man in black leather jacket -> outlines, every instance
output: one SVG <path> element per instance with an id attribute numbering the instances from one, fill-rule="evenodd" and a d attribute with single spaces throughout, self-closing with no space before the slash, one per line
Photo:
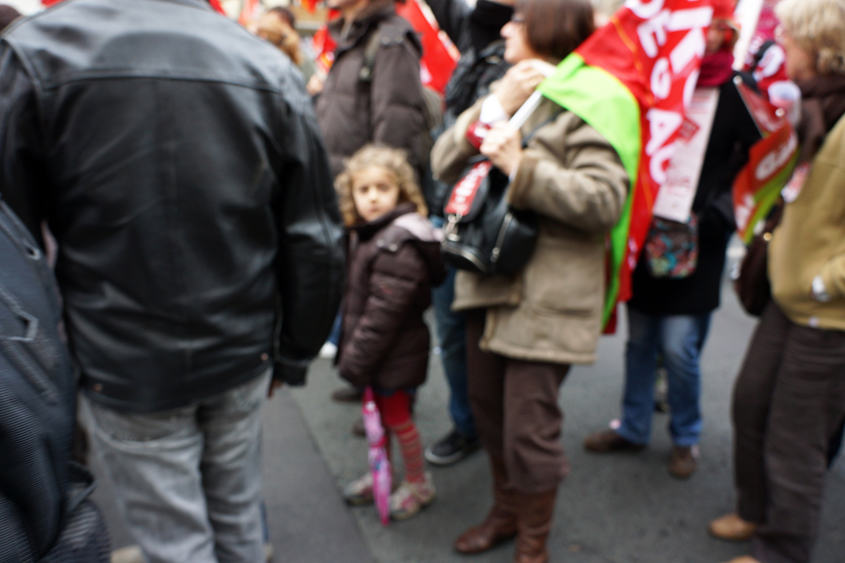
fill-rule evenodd
<path id="1" fill-rule="evenodd" d="M 302 385 L 307 365 L 326 339 L 340 299 L 343 270 L 340 220 L 325 152 L 301 77 L 278 51 L 211 9 L 204 0 L 72 0 L 11 26 L 0 42 L 0 192 L 37 237 L 45 220 L 59 245 L 56 273 L 62 294 L 69 345 L 81 372 L 83 411 L 95 450 L 119 491 L 117 496 L 132 532 L 150 561 L 257 561 L 261 558 L 259 440 L 259 408 L 273 379 Z"/>

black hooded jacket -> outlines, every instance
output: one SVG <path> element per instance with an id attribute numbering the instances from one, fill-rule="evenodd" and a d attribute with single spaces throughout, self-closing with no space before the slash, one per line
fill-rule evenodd
<path id="1" fill-rule="evenodd" d="M 504 42 L 500 36 L 501 29 L 513 15 L 513 7 L 488 0 L 479 0 L 473 8 L 463 0 L 429 0 L 428 3 L 439 25 L 461 52 L 461 57 L 446 88 L 445 97 L 445 111 L 443 119 L 442 132 L 452 126 L 459 115 L 480 98 L 487 95 L 491 84 L 502 77 L 510 66 L 504 59 Z M 430 211 L 436 215 L 440 215 L 452 186 L 434 181 L 425 195 Z"/>

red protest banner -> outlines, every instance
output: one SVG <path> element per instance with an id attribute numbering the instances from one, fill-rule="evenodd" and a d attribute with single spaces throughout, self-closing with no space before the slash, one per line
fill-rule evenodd
<path id="1" fill-rule="evenodd" d="M 782 48 L 774 42 L 776 29 L 779 24 L 779 20 L 774 12 L 774 8 L 780 0 L 763 0 L 758 20 L 749 44 L 748 50 L 743 61 L 743 70 L 750 72 L 757 83 L 759 89 L 766 95 L 770 86 L 774 83 L 787 80 L 785 69 L 785 54 Z"/>
<path id="2" fill-rule="evenodd" d="M 736 83 L 741 96 L 763 137 L 749 149 L 749 161 L 737 175 L 734 182 L 733 191 L 734 212 L 738 235 L 746 244 L 750 243 L 754 233 L 754 228 L 761 219 L 765 218 L 776 201 L 781 190 L 791 175 L 797 159 L 797 136 L 785 116 L 784 110 L 777 108 L 739 80 Z"/>
<path id="3" fill-rule="evenodd" d="M 698 76 L 700 63 L 705 51 L 704 31 L 710 24 L 713 12 L 710 0 L 629 0 L 611 19 L 609 23 L 595 33 L 576 51 L 588 65 L 602 68 L 617 78 L 629 90 L 639 103 L 642 148 L 636 182 L 630 203 L 627 254 L 620 267 L 618 301 L 628 300 L 631 294 L 630 279 L 651 219 L 651 210 L 659 187 L 666 180 L 666 169 L 674 151 L 676 137 L 684 119 L 684 108 L 690 101 Z"/>

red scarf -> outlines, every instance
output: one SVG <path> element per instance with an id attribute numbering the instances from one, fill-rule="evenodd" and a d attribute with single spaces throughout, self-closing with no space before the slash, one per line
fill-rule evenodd
<path id="1" fill-rule="evenodd" d="M 713 54 L 705 56 L 702 60 L 700 70 L 700 74 L 697 83 L 697 87 L 719 87 L 732 77 L 733 73 L 732 65 L 734 60 L 733 54 L 727 50 L 721 50 Z"/>

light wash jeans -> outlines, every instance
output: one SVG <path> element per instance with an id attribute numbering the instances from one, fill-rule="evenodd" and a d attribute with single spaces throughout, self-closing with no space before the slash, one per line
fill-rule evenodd
<path id="1" fill-rule="evenodd" d="M 247 383 L 193 405 L 168 411 L 143 414 L 124 413 L 83 398 L 81 402 L 83 418 L 90 435 L 93 449 L 114 487 L 118 507 L 130 531 L 150 563 L 261 563 L 264 557 L 260 508 L 261 502 L 261 474 L 260 467 L 261 437 L 260 410 L 266 399 L 271 374 L 270 370 Z"/>
<path id="2" fill-rule="evenodd" d="M 450 398 L 449 411 L 456 429 L 466 438 L 474 440 L 478 436 L 469 400 L 467 384 L 466 340 L 466 321 L 463 314 L 452 312 L 451 307 L 454 297 L 455 278 L 457 271 L 454 267 L 448 266 L 446 279 L 442 284 L 432 290 L 432 299 L 438 337 L 440 344 L 442 365 L 450 390 Z M 439 228 L 443 226 L 443 220 L 438 217 L 432 217 L 432 223 Z"/>
<path id="3" fill-rule="evenodd" d="M 657 355 L 662 351 L 664 364 L 668 375 L 668 401 L 671 411 L 669 429 L 674 445 L 679 446 L 691 446 L 698 443 L 702 425 L 700 405 L 700 356 L 709 328 L 711 314 L 696 316 L 652 316 L 634 310 L 628 307 L 629 332 L 626 353 L 626 378 L 622 421 L 617 433 L 628 441 L 638 444 L 649 443 L 654 405 L 655 372 Z"/>

